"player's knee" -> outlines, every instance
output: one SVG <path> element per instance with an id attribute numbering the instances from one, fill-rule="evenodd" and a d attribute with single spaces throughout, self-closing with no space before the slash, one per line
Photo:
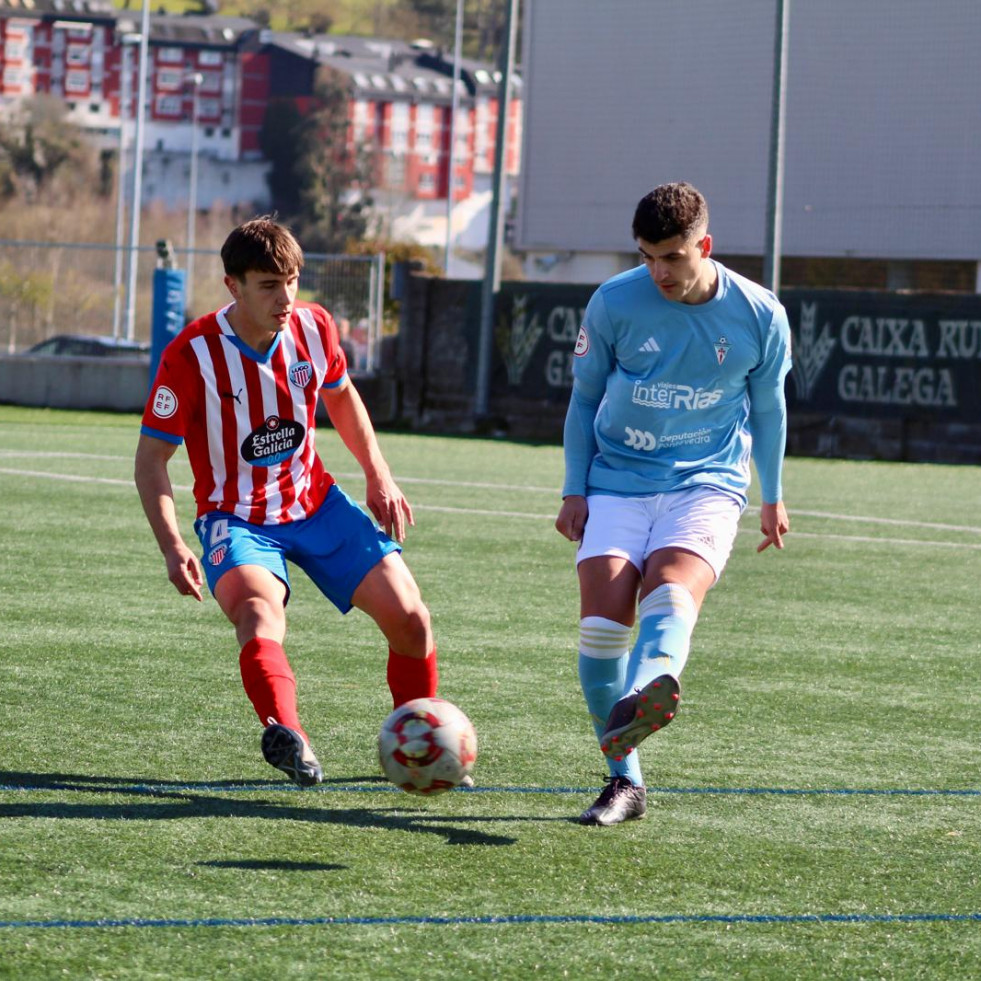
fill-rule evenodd
<path id="1" fill-rule="evenodd" d="M 393 648 L 410 656 L 425 657 L 433 646 L 433 642 L 430 613 L 427 607 L 421 601 L 411 607 L 403 608 L 394 619 L 389 632 L 389 640 Z"/>
<path id="2" fill-rule="evenodd" d="M 228 612 L 229 618 L 235 626 L 237 631 L 253 635 L 273 637 L 285 630 L 285 617 L 283 607 L 262 596 L 249 596 L 241 598 Z"/>

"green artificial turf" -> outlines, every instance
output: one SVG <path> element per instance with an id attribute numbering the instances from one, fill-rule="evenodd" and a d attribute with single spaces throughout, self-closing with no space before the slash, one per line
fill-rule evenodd
<path id="1" fill-rule="evenodd" d="M 785 552 L 756 555 L 757 514 L 748 510 L 725 576 L 707 599 L 695 633 L 677 721 L 640 750 L 649 792 L 649 817 L 614 828 L 582 828 L 574 819 L 598 792 L 604 771 L 575 677 L 578 603 L 573 547 L 553 530 L 563 463 L 559 447 L 383 432 L 381 443 L 416 512 L 404 553 L 430 607 L 440 651 L 441 694 L 468 712 L 480 737 L 475 789 L 421 800 L 384 783 L 375 759 L 375 735 L 389 708 L 383 639 L 363 613 L 341 617 L 295 569 L 286 646 L 298 679 L 301 714 L 325 769 L 325 784 L 307 792 L 289 787 L 260 758 L 259 725 L 240 685 L 234 636 L 212 599 L 198 605 L 171 588 L 131 482 L 137 416 L 0 408 L 0 978 L 685 978 L 967 978 L 981 974 L 980 785 L 977 762 L 981 717 L 979 593 L 981 476 L 976 468 L 789 459 L 784 484 L 792 525 Z M 357 499 L 364 485 L 335 434 L 325 430 L 318 445 L 328 467 Z M 182 452 L 172 466 L 187 537 L 194 546 L 189 470 Z"/>

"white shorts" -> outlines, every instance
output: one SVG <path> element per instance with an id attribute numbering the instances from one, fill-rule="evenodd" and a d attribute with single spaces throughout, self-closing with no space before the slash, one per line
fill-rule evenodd
<path id="1" fill-rule="evenodd" d="M 592 495 L 587 498 L 589 513 L 577 555 L 577 564 L 585 559 L 601 556 L 616 556 L 628 559 L 642 574 L 645 559 L 654 551 L 669 547 L 681 548 L 697 555 L 711 565 L 717 581 L 721 575 L 732 549 L 743 507 L 735 497 L 714 488 L 702 486 L 643 497 L 622 497 L 607 495 Z"/>

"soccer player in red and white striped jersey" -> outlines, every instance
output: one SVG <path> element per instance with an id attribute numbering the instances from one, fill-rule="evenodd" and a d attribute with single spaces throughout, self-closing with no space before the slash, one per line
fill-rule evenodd
<path id="1" fill-rule="evenodd" d="M 374 619 L 389 643 L 387 677 L 395 706 L 437 692 L 438 672 L 429 612 L 400 553 L 407 526 L 414 523 L 411 507 L 392 477 L 364 405 L 350 379 L 335 323 L 325 308 L 295 300 L 303 250 L 285 227 L 265 217 L 236 227 L 221 248 L 231 304 L 190 324 L 166 347 L 145 409 L 134 474 L 144 509 L 177 592 L 201 600 L 204 579 L 237 633 L 243 684 L 264 728 L 261 748 L 266 759 L 302 786 L 321 782 L 323 773 L 298 718 L 295 680 L 283 647 L 289 591 L 287 560 L 301 567 L 343 614 L 357 606 Z M 381 528 L 344 493 L 324 466 L 315 449 L 315 417 L 319 396 L 334 427 L 365 473 L 368 506 Z M 203 565 L 182 538 L 167 465 L 182 442 L 186 445 L 192 471 Z"/>

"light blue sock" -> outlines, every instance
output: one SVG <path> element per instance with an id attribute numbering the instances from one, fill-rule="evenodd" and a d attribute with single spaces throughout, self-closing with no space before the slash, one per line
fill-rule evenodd
<path id="1" fill-rule="evenodd" d="M 606 721 L 613 706 L 625 692 L 624 682 L 627 668 L 630 627 L 602 617 L 587 617 L 580 620 L 579 678 L 598 742 L 605 728 Z M 636 751 L 620 761 L 606 759 L 611 776 L 626 776 L 635 786 L 644 786 Z"/>
<path id="2" fill-rule="evenodd" d="M 638 608 L 640 620 L 638 636 L 630 655 L 626 675 L 624 691 L 629 692 L 642 688 L 659 676 L 667 674 L 679 679 L 688 657 L 691 637 L 698 615 L 696 604 L 689 590 L 680 584 L 666 583 L 656 588 L 641 601 Z"/>

